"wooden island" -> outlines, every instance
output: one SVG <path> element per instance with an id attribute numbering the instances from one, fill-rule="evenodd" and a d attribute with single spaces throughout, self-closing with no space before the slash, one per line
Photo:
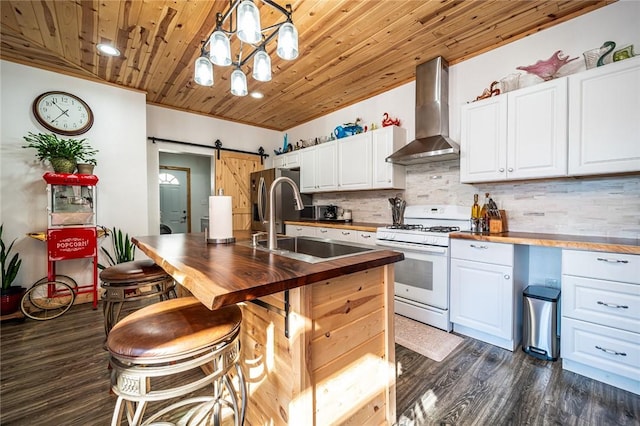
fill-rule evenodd
<path id="1" fill-rule="evenodd" d="M 208 308 L 214 309 L 231 304 L 240 304 L 243 314 L 241 337 L 243 368 L 250 391 L 245 425 L 369 425 L 392 424 L 396 423 L 395 388 L 396 380 L 393 317 L 393 263 L 403 259 L 402 253 L 386 250 L 378 250 L 314 264 L 291 259 L 251 247 L 247 244 L 206 245 L 204 234 L 195 234 L 173 234 L 133 238 L 134 242 L 142 251 L 170 274 Z"/>

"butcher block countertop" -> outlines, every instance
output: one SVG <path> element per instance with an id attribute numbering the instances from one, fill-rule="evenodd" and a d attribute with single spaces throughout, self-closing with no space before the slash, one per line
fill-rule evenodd
<path id="1" fill-rule="evenodd" d="M 636 254 L 640 254 L 640 239 L 585 236 L 519 232 L 508 232 L 497 234 L 488 234 L 465 232 L 457 232 L 450 234 L 450 238 L 459 239 L 491 242 L 554 247 L 581 250 L 586 250 L 617 253 Z"/>
<path id="2" fill-rule="evenodd" d="M 388 224 L 373 223 L 367 222 L 347 222 L 324 220 L 301 220 L 297 221 L 285 221 L 285 225 L 290 225 L 322 227 L 340 229 L 348 229 L 366 232 L 376 232 L 377 228 L 387 226 Z"/>
<path id="3" fill-rule="evenodd" d="M 205 305 L 210 309 L 217 309 L 224 306 L 250 300 L 324 280 L 381 266 L 403 260 L 403 254 L 389 250 L 379 250 L 313 264 L 284 257 L 251 247 L 240 242 L 233 244 L 206 244 L 204 233 L 191 233 L 189 234 L 167 234 L 154 236 L 136 237 L 132 239 L 139 249 L 171 275 Z"/>

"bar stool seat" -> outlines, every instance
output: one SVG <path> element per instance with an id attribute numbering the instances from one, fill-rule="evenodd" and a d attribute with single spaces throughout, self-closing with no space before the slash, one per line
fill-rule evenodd
<path id="1" fill-rule="evenodd" d="M 246 408 L 246 386 L 239 362 L 240 354 L 239 334 L 242 317 L 240 308 L 234 305 L 211 311 L 193 297 L 185 297 L 160 302 L 143 308 L 125 317 L 113 327 L 107 338 L 107 348 L 110 354 L 111 376 L 111 389 L 118 397 L 112 419 L 112 425 L 119 425 L 125 408 L 129 425 L 168 424 L 208 424 L 219 425 L 224 414 L 233 412 L 235 426 L 243 425 Z M 172 400 L 170 404 L 143 420 L 149 402 Z M 202 395 L 182 398 L 204 386 L 212 386 L 212 392 Z"/>
<path id="2" fill-rule="evenodd" d="M 103 296 L 103 305 L 105 334 L 108 335 L 112 327 L 117 323 L 121 316 L 124 304 L 154 297 L 158 297 L 160 301 L 175 297 L 175 283 L 171 276 L 151 260 L 147 259 L 121 263 L 107 268 L 100 272 L 101 287 L 105 290 Z"/>

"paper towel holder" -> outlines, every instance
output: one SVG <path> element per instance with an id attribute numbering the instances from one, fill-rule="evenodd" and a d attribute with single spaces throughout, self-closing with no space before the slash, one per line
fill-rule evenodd
<path id="1" fill-rule="evenodd" d="M 205 234 L 206 243 L 209 244 L 229 244 L 237 242 L 235 237 L 221 238 L 207 238 L 208 232 L 208 228 L 205 228 Z"/>
<path id="2" fill-rule="evenodd" d="M 207 244 L 231 244 L 236 242 L 236 238 L 232 236 L 231 237 L 221 238 L 208 238 L 209 234 L 209 230 L 206 226 L 204 236 L 205 234 L 205 239 Z M 218 189 L 218 196 L 223 196 L 224 194 L 223 189 L 222 188 Z M 211 220 L 211 217 L 208 219 Z"/>

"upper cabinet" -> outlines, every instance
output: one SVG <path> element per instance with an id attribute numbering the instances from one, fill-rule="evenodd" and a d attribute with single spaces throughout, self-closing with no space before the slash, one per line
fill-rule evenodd
<path id="1" fill-rule="evenodd" d="M 358 190 L 371 188 L 372 152 L 371 136 L 367 133 L 362 133 L 339 140 L 337 144 L 338 150 L 338 190 Z"/>
<path id="2" fill-rule="evenodd" d="M 332 141 L 306 148 L 300 151 L 300 191 L 304 193 L 327 191 L 334 191 L 338 188 L 337 181 L 337 141 Z"/>
<path id="3" fill-rule="evenodd" d="M 586 175 L 631 172 L 640 172 L 640 58 L 632 58 L 569 76 L 569 159 L 568 166 L 570 175 Z"/>
<path id="4" fill-rule="evenodd" d="M 274 158 L 273 163 L 273 167 L 276 168 L 292 169 L 300 166 L 300 151 L 293 151 L 288 153 L 279 155 Z"/>
<path id="5" fill-rule="evenodd" d="M 305 193 L 335 191 L 345 191 L 392 188 L 400 189 L 405 187 L 405 171 L 403 166 L 386 163 L 386 158 L 406 143 L 406 130 L 395 126 L 391 126 L 321 144 L 300 150 L 301 192 Z"/>
<path id="6" fill-rule="evenodd" d="M 621 173 L 640 171 L 640 100 L 640 58 L 632 58 L 518 90 L 463 106 L 461 120 L 461 182 L 465 183 Z"/>
<path id="7" fill-rule="evenodd" d="M 386 158 L 396 151 L 403 147 L 407 142 L 407 134 L 406 129 L 395 126 L 388 126 L 371 132 L 372 138 L 372 169 L 372 187 L 378 189 L 404 189 L 406 180 L 405 166 L 386 162 Z"/>
<path id="8" fill-rule="evenodd" d="M 461 183 L 556 177 L 567 175 L 567 79 L 557 79 L 548 82 L 469 104 L 463 106 L 461 122 Z"/>

